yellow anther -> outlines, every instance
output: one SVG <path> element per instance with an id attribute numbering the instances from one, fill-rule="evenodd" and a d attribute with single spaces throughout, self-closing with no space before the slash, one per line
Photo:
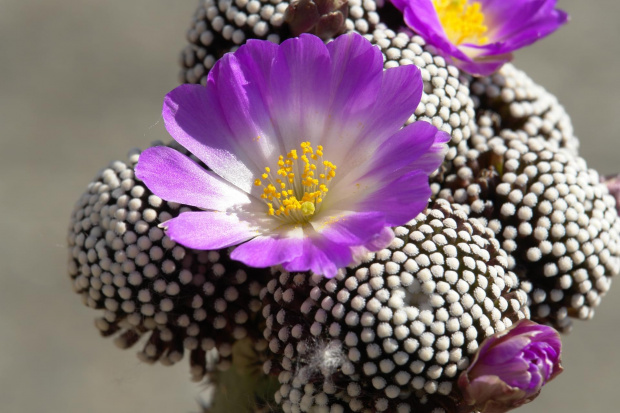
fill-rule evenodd
<path id="1" fill-rule="evenodd" d="M 336 166 L 329 161 L 319 160 L 323 165 L 323 173 L 315 175 L 318 163 L 316 160 L 323 155 L 323 147 L 318 145 L 316 151 L 309 142 L 302 142 L 300 146 L 302 152 L 300 157 L 296 149 L 291 150 L 285 155 L 280 155 L 277 162 L 278 166 L 276 176 L 283 177 L 274 180 L 270 167 L 265 167 L 265 173 L 261 174 L 261 178 L 266 181 L 264 186 L 260 178 L 255 180 L 255 185 L 264 187 L 261 198 L 266 200 L 268 215 L 295 222 L 295 224 L 306 221 L 307 217 L 316 213 L 317 205 L 323 201 L 323 197 L 328 191 L 328 182 L 335 176 Z M 298 164 L 301 160 L 302 164 Z"/>
<path id="2" fill-rule="evenodd" d="M 481 5 L 479 2 L 466 0 L 432 0 L 443 28 L 449 40 L 453 43 L 457 45 L 464 43 L 471 43 L 479 45 L 485 44 L 489 41 L 487 36 L 488 29 L 484 22 L 485 17 L 481 10 Z"/>

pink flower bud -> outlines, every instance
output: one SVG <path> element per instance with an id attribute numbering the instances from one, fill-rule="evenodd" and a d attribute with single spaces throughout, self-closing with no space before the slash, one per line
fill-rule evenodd
<path id="1" fill-rule="evenodd" d="M 484 341 L 470 366 L 459 377 L 458 384 L 466 403 L 483 413 L 503 413 L 529 402 L 538 396 L 544 384 L 551 380 L 563 370 L 560 364 L 561 344 L 559 335 L 553 328 L 535 323 L 529 320 L 521 320 L 510 328 L 502 332 L 489 337 Z"/>

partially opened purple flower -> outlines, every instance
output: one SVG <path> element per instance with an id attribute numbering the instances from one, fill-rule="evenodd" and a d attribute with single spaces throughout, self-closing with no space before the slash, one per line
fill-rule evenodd
<path id="1" fill-rule="evenodd" d="M 559 335 L 553 328 L 535 323 L 529 320 L 521 320 L 509 329 L 488 338 L 484 341 L 470 366 L 459 377 L 458 384 L 466 403 L 483 413 L 502 413 L 520 406 L 531 401 L 538 396 L 543 386 L 563 370 L 560 364 L 561 342 Z"/>
<path id="2" fill-rule="evenodd" d="M 390 227 L 406 223 L 425 207 L 431 194 L 427 177 L 442 163 L 450 136 L 426 122 L 417 122 L 401 128 L 419 104 L 423 87 L 420 72 L 413 64 L 383 71 L 382 54 L 359 34 L 347 34 L 326 45 L 317 36 L 305 35 L 276 45 L 266 41 L 251 40 L 235 52 L 222 57 L 209 74 L 207 85 L 181 85 L 166 96 L 162 116 L 170 135 L 212 169 L 207 171 L 185 156 L 167 147 L 155 147 L 142 152 L 135 173 L 152 191 L 165 200 L 196 206 L 205 211 L 186 212 L 164 223 L 170 238 L 188 247 L 198 249 L 217 249 L 238 245 L 231 253 L 232 258 L 255 268 L 281 264 L 288 271 L 311 271 L 331 277 L 339 268 L 349 265 L 360 252 L 384 248 L 394 238 Z"/>
<path id="3" fill-rule="evenodd" d="M 489 75 L 495 71 L 512 58 L 511 52 L 528 45 L 552 33 L 569 19 L 565 12 L 555 9 L 556 0 L 390 0 L 403 13 L 405 22 L 411 29 L 437 48 L 449 61 L 466 72 L 476 75 Z"/>

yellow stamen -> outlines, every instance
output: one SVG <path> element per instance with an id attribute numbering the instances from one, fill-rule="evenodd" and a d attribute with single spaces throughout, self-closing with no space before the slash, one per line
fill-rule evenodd
<path id="1" fill-rule="evenodd" d="M 448 38 L 453 44 L 458 45 L 465 43 L 470 43 L 480 45 L 490 42 L 486 36 L 488 29 L 484 21 L 485 16 L 481 11 L 481 6 L 479 2 L 464 0 L 432 0 L 443 28 Z"/>
<path id="2" fill-rule="evenodd" d="M 337 168 L 333 163 L 322 159 L 323 147 L 319 145 L 315 151 L 309 142 L 301 142 L 301 154 L 295 149 L 291 150 L 285 155 L 280 155 L 277 162 L 278 168 L 275 175 L 283 178 L 274 179 L 269 167 L 265 167 L 265 173 L 261 174 L 262 179 L 266 180 L 265 185 L 261 179 L 255 179 L 254 185 L 263 187 L 263 193 L 259 196 L 265 200 L 268 209 L 267 214 L 296 223 L 307 222 L 308 217 L 314 215 L 318 208 L 318 204 L 322 203 L 328 189 L 329 182 L 335 177 Z M 323 166 L 321 173 L 316 168 L 321 165 Z"/>

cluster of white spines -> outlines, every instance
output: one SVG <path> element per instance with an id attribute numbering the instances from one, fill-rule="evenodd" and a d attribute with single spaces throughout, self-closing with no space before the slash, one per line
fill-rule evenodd
<path id="1" fill-rule="evenodd" d="M 300 367 L 314 371 L 318 370 L 316 359 L 324 362 L 326 353 L 316 349 L 331 345 L 336 347 L 331 356 L 339 354 L 338 373 L 329 376 L 336 388 L 345 387 L 349 405 L 358 403 L 359 393 L 388 401 L 387 405 L 394 407 L 397 399 L 412 393 L 450 395 L 459 372 L 463 370 L 483 339 L 510 326 L 515 320 L 528 317 L 525 292 L 519 289 L 515 274 L 506 270 L 507 260 L 492 232 L 476 220 L 469 220 L 463 211 L 455 211 L 443 200 L 406 226 L 394 228 L 397 236 L 389 247 L 369 256 L 368 261 L 329 280 L 316 276 L 283 273 L 276 279 L 271 280 L 261 294 L 266 302 L 262 313 L 266 320 L 265 336 L 273 353 L 281 355 L 281 360 L 266 362 L 265 373 L 282 370 L 295 375 Z"/>

